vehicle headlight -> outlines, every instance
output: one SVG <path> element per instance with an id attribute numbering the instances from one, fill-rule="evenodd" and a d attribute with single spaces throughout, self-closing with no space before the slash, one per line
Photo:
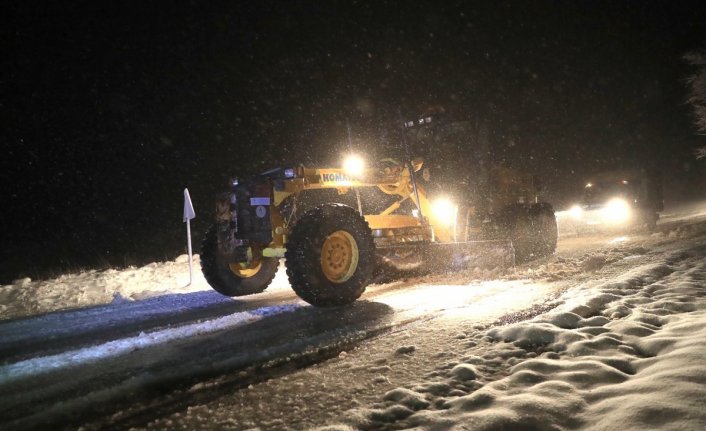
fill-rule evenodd
<path id="1" fill-rule="evenodd" d="M 630 206 L 624 199 L 616 198 L 609 201 L 606 205 L 603 211 L 603 214 L 607 221 L 616 223 L 626 221 L 630 216 Z"/>
<path id="2" fill-rule="evenodd" d="M 438 221 L 444 225 L 448 226 L 452 225 L 455 221 L 456 217 L 457 209 L 453 202 L 452 203 L 449 199 L 443 198 L 435 201 L 432 205 L 432 211 L 434 216 Z"/>
<path id="3" fill-rule="evenodd" d="M 344 161 L 343 166 L 344 172 L 349 175 L 353 177 L 358 177 L 362 174 L 365 167 L 365 163 L 363 159 L 356 155 L 349 155 Z"/>
<path id="4" fill-rule="evenodd" d="M 582 218 L 583 213 L 583 209 L 579 205 L 575 205 L 570 208 L 568 212 L 570 216 L 574 219 L 578 220 Z"/>

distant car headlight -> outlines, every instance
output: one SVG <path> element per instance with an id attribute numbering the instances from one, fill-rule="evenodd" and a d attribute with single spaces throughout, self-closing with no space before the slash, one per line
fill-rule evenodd
<path id="1" fill-rule="evenodd" d="M 570 208 L 568 212 L 571 218 L 578 220 L 582 218 L 583 213 L 583 209 L 579 205 L 575 205 Z"/>
<path id="2" fill-rule="evenodd" d="M 607 221 L 617 223 L 626 221 L 630 216 L 631 212 L 629 204 L 623 199 L 616 198 L 609 201 L 606 205 L 603 210 L 603 216 Z"/>

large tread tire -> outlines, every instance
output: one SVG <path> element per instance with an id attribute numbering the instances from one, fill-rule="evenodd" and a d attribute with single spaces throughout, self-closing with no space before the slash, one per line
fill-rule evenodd
<path id="1" fill-rule="evenodd" d="M 540 203 L 528 207 L 522 206 L 511 207 L 505 214 L 505 225 L 514 248 L 516 263 L 525 263 L 537 258 L 549 256 L 555 252 L 557 244 L 558 230 L 556 219 L 551 205 L 544 203 Z"/>
<path id="2" fill-rule="evenodd" d="M 202 271 L 206 280 L 213 289 L 226 296 L 241 296 L 259 293 L 267 288 L 276 274 L 279 264 L 279 258 L 263 258 L 259 270 L 253 275 L 245 277 L 238 275 L 232 270 L 226 257 L 219 251 L 217 233 L 217 225 L 212 225 L 207 231 L 203 241 L 200 255 Z"/>
<path id="3" fill-rule="evenodd" d="M 659 213 L 652 211 L 648 209 L 637 213 L 638 220 L 637 225 L 638 228 L 644 228 L 647 232 L 652 233 L 657 230 L 657 223 L 660 217 Z"/>
<path id="4" fill-rule="evenodd" d="M 368 223 L 351 207 L 339 204 L 324 204 L 304 214 L 294 226 L 287 241 L 286 262 L 287 272 L 291 286 L 299 297 L 310 304 L 320 307 L 340 306 L 352 303 L 361 296 L 371 279 L 376 261 L 374 242 Z M 344 249 L 347 242 L 353 247 L 348 254 L 344 253 L 342 258 L 343 266 L 341 278 L 335 281 L 331 279 L 331 268 L 328 266 L 328 276 L 324 267 L 326 258 L 322 259 L 322 252 L 331 240 L 342 242 Z M 346 260 L 352 253 L 357 259 Z"/>
<path id="5" fill-rule="evenodd" d="M 653 233 L 657 231 L 657 224 L 660 217 L 659 213 L 655 212 L 649 215 L 646 223 L 646 227 L 648 231 L 648 232 Z"/>
<path id="6" fill-rule="evenodd" d="M 529 261 L 533 259 L 535 245 L 533 229 L 532 218 L 530 211 L 527 208 L 521 207 L 516 209 L 509 216 L 508 225 L 509 237 L 512 242 L 515 254 L 515 262 L 519 264 Z"/>
<path id="7" fill-rule="evenodd" d="M 555 213 L 550 204 L 542 203 L 532 207 L 531 211 L 533 224 L 536 234 L 534 253 L 536 257 L 543 257 L 551 255 L 556 251 L 558 236 L 558 228 Z"/>

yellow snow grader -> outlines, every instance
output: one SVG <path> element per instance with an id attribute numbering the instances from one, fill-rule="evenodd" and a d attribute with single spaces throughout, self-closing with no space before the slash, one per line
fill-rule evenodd
<path id="1" fill-rule="evenodd" d="M 442 196 L 430 197 L 425 186 L 432 180 L 421 158 L 401 162 L 385 158 L 369 168 L 358 158 L 350 158 L 339 168 L 290 167 L 274 169 L 247 180 L 232 179 L 229 190 L 218 198 L 215 222 L 206 233 L 201 250 L 201 266 L 206 279 L 215 290 L 227 296 L 239 296 L 263 292 L 273 278 L 283 257 L 290 284 L 300 298 L 315 306 L 338 306 L 350 303 L 360 297 L 369 283 L 376 265 L 390 265 L 399 269 L 442 263 L 448 267 L 459 268 L 477 265 L 480 259 L 493 266 L 513 265 L 516 258 L 522 260 L 554 253 L 557 237 L 556 221 L 551 206 L 537 202 L 531 187 L 519 187 L 523 180 L 508 170 L 498 169 L 493 175 L 496 192 L 492 204 L 481 210 L 476 206 L 452 202 Z M 316 196 L 313 203 L 305 198 L 309 194 Z"/>

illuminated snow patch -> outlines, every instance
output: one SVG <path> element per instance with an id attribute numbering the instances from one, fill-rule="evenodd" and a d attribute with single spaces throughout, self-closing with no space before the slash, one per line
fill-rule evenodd
<path id="1" fill-rule="evenodd" d="M 275 276 L 270 284 L 267 288 L 267 292 L 277 291 L 282 290 L 291 290 L 291 289 L 283 260 Z"/>
<path id="2" fill-rule="evenodd" d="M 294 311 L 301 305 L 289 305 L 236 313 L 216 319 L 198 323 L 146 333 L 141 333 L 137 336 L 109 342 L 98 345 L 50 356 L 34 358 L 0 367 L 0 384 L 6 384 L 30 376 L 34 376 L 64 368 L 82 365 L 127 354 L 131 352 L 153 346 L 234 328 L 255 322 L 269 316 Z"/>
<path id="3" fill-rule="evenodd" d="M 542 283 L 528 283 L 521 280 L 515 281 L 496 280 L 484 282 L 457 285 L 427 284 L 421 284 L 408 289 L 399 290 L 392 293 L 376 297 L 376 302 L 387 304 L 400 312 L 405 310 L 418 314 L 443 311 L 444 316 L 453 318 L 458 317 L 466 318 L 470 315 L 478 316 L 502 312 L 531 303 L 537 300 L 544 290 Z"/>

